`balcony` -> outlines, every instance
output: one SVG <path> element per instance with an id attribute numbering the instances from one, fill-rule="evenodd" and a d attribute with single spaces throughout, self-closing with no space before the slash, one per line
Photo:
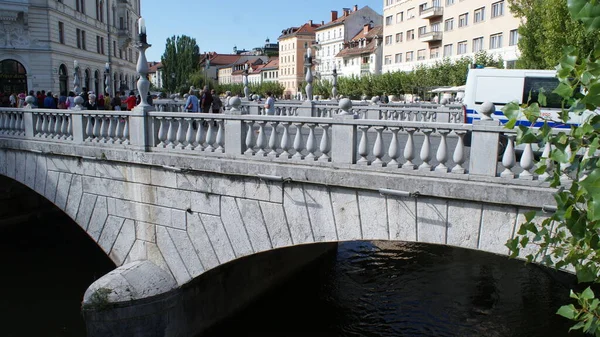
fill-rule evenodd
<path id="1" fill-rule="evenodd" d="M 422 42 L 432 42 L 441 41 L 442 39 L 443 33 L 438 31 L 434 31 L 432 32 L 428 32 L 423 34 L 419 36 L 419 40 Z"/>
<path id="2" fill-rule="evenodd" d="M 435 6 L 436 7 L 431 7 L 424 10 L 420 12 L 420 18 L 423 19 L 433 19 L 439 17 L 443 15 L 443 7 Z"/>

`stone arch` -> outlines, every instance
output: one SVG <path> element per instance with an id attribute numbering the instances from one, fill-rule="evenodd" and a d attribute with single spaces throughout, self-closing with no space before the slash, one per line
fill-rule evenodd
<path id="1" fill-rule="evenodd" d="M 66 65 L 62 64 L 59 67 L 59 94 L 67 96 L 69 87 L 68 82 L 69 84 L 68 71 Z"/>
<path id="2" fill-rule="evenodd" d="M 27 75 L 27 71 L 24 65 L 19 60 L 8 58 L 0 61 L 0 73 L 5 74 L 0 80 L 0 91 L 3 91 L 13 93 L 28 93 Z"/>

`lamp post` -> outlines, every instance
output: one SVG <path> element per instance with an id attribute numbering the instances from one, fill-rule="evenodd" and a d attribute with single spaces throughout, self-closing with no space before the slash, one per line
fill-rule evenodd
<path id="1" fill-rule="evenodd" d="M 140 17 L 139 22 L 139 42 L 135 45 L 139 52 L 139 56 L 136 69 L 139 74 L 139 78 L 137 82 L 137 86 L 140 97 L 140 102 L 139 106 L 145 107 L 150 106 L 147 101 L 148 92 L 150 87 L 150 83 L 147 78 L 147 75 L 149 70 L 145 53 L 145 50 L 152 46 L 147 43 L 146 28 L 144 19 Z"/>
<path id="2" fill-rule="evenodd" d="M 246 100 L 250 100 L 250 96 L 248 84 L 248 66 L 247 62 L 244 66 L 243 77 L 244 92 L 245 98 Z"/>
<path id="3" fill-rule="evenodd" d="M 311 48 L 308 48 L 305 55 L 305 63 L 304 65 L 306 69 L 306 76 L 305 78 L 307 83 L 305 88 L 308 102 L 313 100 L 313 88 L 312 84 L 313 80 L 312 67 L 312 55 Z"/>
<path id="4" fill-rule="evenodd" d="M 207 54 L 207 57 L 205 65 L 205 81 L 204 85 L 207 86 L 208 84 L 208 72 L 210 67 L 210 63 L 209 54 Z"/>
<path id="5" fill-rule="evenodd" d="M 111 63 L 107 62 L 105 64 L 105 93 L 109 93 L 108 94 L 111 98 L 112 96 L 110 72 L 110 64 Z"/>
<path id="6" fill-rule="evenodd" d="M 73 80 L 74 90 L 74 91 L 77 96 L 80 92 L 80 70 L 79 65 L 77 60 L 74 60 L 74 82 Z"/>
<path id="7" fill-rule="evenodd" d="M 333 70 L 333 78 L 332 95 L 332 100 L 337 101 L 337 96 L 338 92 L 337 85 L 337 75 L 338 77 L 337 71 L 336 64 L 334 61 Z"/>

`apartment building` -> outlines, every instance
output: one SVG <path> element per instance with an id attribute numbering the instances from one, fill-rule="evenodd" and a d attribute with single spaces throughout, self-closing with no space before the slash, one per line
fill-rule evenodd
<path id="1" fill-rule="evenodd" d="M 506 67 L 513 67 L 518 56 L 518 28 L 521 21 L 512 15 L 508 8 L 508 0 L 384 0 L 384 21 L 383 72 L 409 71 L 419 64 L 429 65 L 446 58 L 455 59 L 466 56 L 473 56 L 476 52 L 484 50 L 490 54 L 502 57 Z"/>
<path id="2" fill-rule="evenodd" d="M 279 81 L 285 88 L 284 93 L 284 97 L 289 98 L 298 94 L 301 88 L 301 83 L 305 80 L 304 59 L 307 49 L 311 47 L 315 41 L 315 30 L 323 24 L 314 24 L 311 20 L 299 27 L 291 27 L 284 30 L 278 39 L 279 43 Z"/>
<path id="3" fill-rule="evenodd" d="M 368 74 L 380 74 L 382 69 L 381 65 L 382 57 L 382 38 L 383 26 L 372 27 L 370 24 L 366 24 L 361 32 L 357 34 L 354 38 L 344 44 L 344 48 L 336 55 L 336 59 L 342 59 L 342 72 L 343 76 L 352 77 L 352 76 L 359 77 Z"/>
<path id="4" fill-rule="evenodd" d="M 367 6 L 360 9 L 356 5 L 352 8 L 344 8 L 340 17 L 335 10 L 331 11 L 331 21 L 319 27 L 315 30 L 316 36 L 316 45 L 315 43 L 317 65 L 316 70 L 320 75 L 322 79 L 333 80 L 333 75 L 334 62 L 339 75 L 346 76 L 345 69 L 342 58 L 337 57 L 338 53 L 344 49 L 344 44 L 352 39 L 363 30 L 365 25 L 371 25 L 376 26 L 382 24 L 382 16 Z"/>
<path id="5" fill-rule="evenodd" d="M 111 92 L 135 88 L 137 53 L 132 43 L 136 41 L 138 32 L 137 26 L 140 15 L 140 0 L 71 0 L 49 1 L 23 0 L 0 0 L 0 35 L 6 38 L 0 38 L 0 91 L 9 92 L 23 92 L 43 90 L 59 93 L 65 93 L 73 89 L 73 77 L 76 59 L 80 70 L 80 86 L 96 92 L 104 92 L 105 77 L 111 76 Z M 105 69 L 108 62 L 109 72 Z"/>

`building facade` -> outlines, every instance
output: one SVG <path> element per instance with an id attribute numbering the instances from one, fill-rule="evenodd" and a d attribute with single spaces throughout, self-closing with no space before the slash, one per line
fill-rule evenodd
<path id="1" fill-rule="evenodd" d="M 518 57 L 518 28 L 521 21 L 509 12 L 507 0 L 433 0 L 426 1 L 418 0 L 384 0 L 384 23 L 383 72 L 402 71 L 409 71 L 419 64 L 430 65 L 445 58 L 455 59 L 466 56 L 471 56 L 482 50 L 503 58 L 506 67 L 512 67 Z"/>
<path id="2" fill-rule="evenodd" d="M 338 11 L 331 11 L 331 21 L 319 27 L 315 30 L 316 36 L 316 45 L 315 43 L 317 65 L 316 70 L 320 75 L 322 79 L 333 80 L 333 74 L 334 62 L 337 70 L 340 75 L 345 76 L 342 65 L 342 59 L 335 56 L 344 48 L 344 44 L 353 38 L 362 31 L 364 26 L 370 24 L 376 26 L 381 24 L 383 17 L 368 6 L 358 9 L 358 5 L 351 8 L 344 8 L 342 12 L 342 16 L 338 18 Z"/>
<path id="3" fill-rule="evenodd" d="M 161 62 L 148 62 L 149 71 L 148 72 L 149 79 L 153 86 L 158 89 L 162 89 L 163 87 L 163 67 Z"/>
<path id="4" fill-rule="evenodd" d="M 298 94 L 301 90 L 302 83 L 305 79 L 304 62 L 304 56 L 307 50 L 314 44 L 315 38 L 315 29 L 321 26 L 321 24 L 316 24 L 311 21 L 299 27 L 292 27 L 282 31 L 282 35 L 278 38 L 279 44 L 279 82 L 284 88 L 284 97 L 289 98 Z"/>
<path id="5" fill-rule="evenodd" d="M 140 15 L 140 0 L 0 0 L 0 91 L 7 92 L 49 91 L 65 94 L 73 89 L 73 83 L 76 60 L 79 68 L 80 87 L 100 93 L 105 91 L 105 79 L 110 78 L 110 93 L 122 90 L 134 89 L 137 78 L 136 67 L 138 53 L 131 44 L 137 40 L 138 22 Z"/>
<path id="6" fill-rule="evenodd" d="M 382 26 L 373 27 L 369 24 L 366 24 L 361 32 L 349 41 L 344 43 L 344 47 L 336 56 L 336 60 L 341 60 L 341 66 L 338 71 L 342 75 L 348 77 L 359 77 L 368 74 L 381 74 L 382 50 L 383 30 Z"/>

